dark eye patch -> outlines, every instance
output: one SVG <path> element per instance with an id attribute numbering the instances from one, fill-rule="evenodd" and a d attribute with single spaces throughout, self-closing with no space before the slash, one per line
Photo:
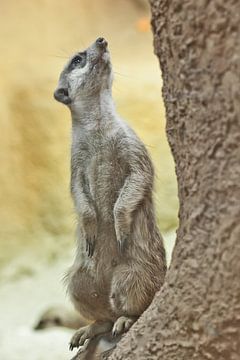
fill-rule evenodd
<path id="1" fill-rule="evenodd" d="M 70 71 L 76 68 L 77 67 L 83 68 L 86 64 L 87 56 L 86 57 L 86 52 L 81 52 L 83 53 L 80 53 L 73 58 L 70 64 L 69 69 Z"/>

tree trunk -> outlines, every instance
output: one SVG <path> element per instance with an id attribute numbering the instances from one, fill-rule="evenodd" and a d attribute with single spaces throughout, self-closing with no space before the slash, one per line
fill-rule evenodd
<path id="1" fill-rule="evenodd" d="M 176 165 L 180 206 L 180 224 L 171 264 L 163 288 L 156 295 L 151 305 L 120 343 L 110 359 L 114 359 L 209 360 L 240 360 L 240 120 L 240 0 L 151 0 L 155 52 L 159 59 L 163 78 L 163 93 L 167 114 L 167 134 Z"/>

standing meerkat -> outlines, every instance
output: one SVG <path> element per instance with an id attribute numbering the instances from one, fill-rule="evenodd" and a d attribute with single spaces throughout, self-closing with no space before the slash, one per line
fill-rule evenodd
<path id="1" fill-rule="evenodd" d="M 55 99 L 67 105 L 71 111 L 72 121 L 71 180 L 71 192 L 78 218 L 77 235 L 77 249 L 74 262 L 67 275 L 68 292 L 76 309 L 92 323 L 76 331 L 70 342 L 70 349 L 81 346 L 100 334 L 112 331 L 112 335 L 119 335 L 129 328 L 150 304 L 155 294 L 163 285 L 166 269 L 165 253 L 162 238 L 157 227 L 152 197 L 154 173 L 149 155 L 144 145 L 132 129 L 120 118 L 115 109 L 111 93 L 112 83 L 112 68 L 106 39 L 99 38 L 84 51 L 75 54 L 68 62 L 61 73 L 58 86 L 54 94 Z"/>

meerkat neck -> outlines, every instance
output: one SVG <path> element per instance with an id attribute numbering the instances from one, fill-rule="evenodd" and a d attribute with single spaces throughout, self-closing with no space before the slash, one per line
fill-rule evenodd
<path id="1" fill-rule="evenodd" d="M 114 103 L 112 97 L 111 90 L 107 89 L 102 91 L 98 94 L 90 97 L 86 99 L 79 99 L 75 102 L 71 108 L 72 119 L 73 123 L 77 123 L 82 126 L 85 126 L 89 128 L 108 126 L 116 117 L 116 112 Z"/>

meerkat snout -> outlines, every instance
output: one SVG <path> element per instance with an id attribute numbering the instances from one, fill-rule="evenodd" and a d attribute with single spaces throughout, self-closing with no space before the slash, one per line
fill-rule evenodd
<path id="1" fill-rule="evenodd" d="M 106 48 L 108 44 L 108 43 L 103 37 L 99 37 L 96 41 L 96 44 L 101 47 L 104 48 Z"/>
<path id="2" fill-rule="evenodd" d="M 54 96 L 55 100 L 59 101 L 60 102 L 61 102 L 66 105 L 70 104 L 71 100 L 69 96 L 68 89 L 66 88 L 57 88 L 55 92 L 54 91 Z"/>

